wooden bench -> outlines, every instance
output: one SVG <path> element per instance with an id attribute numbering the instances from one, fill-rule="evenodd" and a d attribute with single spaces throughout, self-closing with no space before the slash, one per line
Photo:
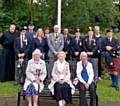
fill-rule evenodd
<path id="1" fill-rule="evenodd" d="M 54 100 L 51 94 L 51 93 L 47 87 L 47 84 L 44 89 L 39 95 L 39 99 L 43 98 L 51 100 Z M 21 101 L 21 97 L 23 97 L 23 100 L 25 100 L 25 96 L 23 94 L 23 90 L 20 90 L 18 93 L 17 106 L 22 106 L 20 105 Z M 74 103 L 74 100 L 79 100 L 80 99 L 79 95 L 79 91 L 80 90 L 76 89 L 75 93 L 72 97 Z M 87 91 L 86 93 L 86 97 L 89 101 L 90 98 L 89 91 Z M 98 96 L 96 92 L 96 106 L 98 106 Z M 38 99 L 38 103 L 39 105 L 39 101 Z"/>

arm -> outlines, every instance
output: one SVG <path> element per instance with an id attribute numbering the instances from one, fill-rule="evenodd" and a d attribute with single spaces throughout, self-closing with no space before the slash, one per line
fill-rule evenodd
<path id="1" fill-rule="evenodd" d="M 56 82 L 60 80 L 56 72 L 57 68 L 57 65 L 55 61 L 52 71 L 52 77 Z"/>
<path id="2" fill-rule="evenodd" d="M 61 46 L 60 46 L 58 51 L 62 51 L 64 47 L 64 38 L 62 34 L 58 35 L 61 37 Z"/>
<path id="3" fill-rule="evenodd" d="M 42 71 L 40 75 L 40 80 L 43 81 L 45 80 L 43 79 L 45 79 L 47 75 L 46 66 L 45 62 L 43 62 Z"/>
<path id="4" fill-rule="evenodd" d="M 94 75 L 92 63 L 91 65 L 90 63 L 89 68 L 89 75 L 88 73 L 89 77 L 88 82 L 86 83 L 91 84 L 93 81 Z"/>
<path id="5" fill-rule="evenodd" d="M 17 38 L 14 42 L 14 48 L 16 56 L 18 56 L 19 52 L 20 54 L 17 42 Z"/>
<path id="6" fill-rule="evenodd" d="M 35 76 L 34 76 L 32 72 L 31 74 L 31 61 L 28 61 L 28 64 L 26 70 L 26 78 L 31 81 L 32 81 L 32 82 L 36 80 Z"/>

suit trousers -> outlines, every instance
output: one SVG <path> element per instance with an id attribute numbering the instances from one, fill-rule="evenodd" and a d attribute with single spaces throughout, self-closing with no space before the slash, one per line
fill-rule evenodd
<path id="1" fill-rule="evenodd" d="M 79 82 L 78 85 L 79 90 L 80 94 L 79 106 L 88 106 L 88 104 L 86 96 L 86 89 L 83 83 Z M 91 83 L 91 84 L 88 90 L 89 90 L 90 96 L 90 106 L 96 106 L 96 92 L 95 83 Z"/>

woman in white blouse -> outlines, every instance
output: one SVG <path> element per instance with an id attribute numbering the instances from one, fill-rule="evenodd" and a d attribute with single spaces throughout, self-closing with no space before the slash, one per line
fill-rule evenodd
<path id="1" fill-rule="evenodd" d="M 87 53 L 85 52 L 81 52 L 80 56 L 80 60 L 77 64 L 77 68 L 76 72 L 77 72 L 78 83 L 77 87 L 78 86 L 80 93 L 80 101 L 79 106 L 88 106 L 88 105 L 86 97 L 86 90 L 89 90 L 90 94 L 90 106 L 96 106 L 96 101 L 95 103 L 96 99 L 96 93 L 94 79 L 94 73 L 92 65 L 88 60 Z"/>
<path id="2" fill-rule="evenodd" d="M 71 82 L 70 78 L 70 74 L 69 63 L 65 61 L 65 57 L 66 57 L 65 53 L 61 51 L 61 52 L 58 53 L 58 58 L 56 62 L 54 64 L 52 72 L 52 77 L 51 82 L 48 87 L 52 93 L 52 95 L 53 95 L 55 99 L 58 103 L 59 106 L 65 106 L 65 104 L 72 103 L 72 94 L 74 94 L 75 90 L 75 89 Z"/>
<path id="3" fill-rule="evenodd" d="M 41 54 L 42 55 L 39 49 L 36 49 L 32 54 L 32 59 L 28 61 L 28 63 L 26 71 L 26 78 L 25 82 L 24 87 L 23 86 L 25 93 L 24 91 L 27 100 L 28 102 L 28 106 L 36 106 L 38 105 L 38 96 L 39 92 L 41 92 L 43 90 L 44 86 L 43 82 L 46 77 L 46 75 L 47 75 L 45 62 L 41 59 L 40 58 Z M 33 105 L 32 104 L 33 102 Z"/>

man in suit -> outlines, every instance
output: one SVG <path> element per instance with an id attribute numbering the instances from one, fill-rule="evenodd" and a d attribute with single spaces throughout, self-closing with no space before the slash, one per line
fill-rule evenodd
<path id="1" fill-rule="evenodd" d="M 24 83 L 25 73 L 27 63 L 28 59 L 28 55 L 30 46 L 29 41 L 25 34 L 27 29 L 27 27 L 23 26 L 25 27 L 21 28 L 20 32 L 20 36 L 17 38 L 16 39 L 14 44 L 15 56 L 15 62 L 16 60 L 15 65 L 15 79 L 18 84 L 23 84 Z M 19 72 L 20 71 L 22 72 Z"/>
<path id="2" fill-rule="evenodd" d="M 101 59 L 102 55 L 104 46 L 104 39 L 100 33 L 100 27 L 99 26 L 95 26 L 94 29 L 94 35 L 97 42 L 98 48 L 98 76 L 100 81 L 101 79 L 101 72 L 102 72 Z"/>
<path id="3" fill-rule="evenodd" d="M 59 30 L 59 29 L 58 25 L 54 25 L 54 32 L 49 34 L 48 40 L 49 52 L 48 50 L 49 63 L 49 67 L 48 78 L 51 78 L 51 73 L 54 61 L 58 58 L 57 57 L 58 52 L 62 51 L 64 47 L 64 39 L 63 35 L 58 32 Z"/>
<path id="4" fill-rule="evenodd" d="M 85 37 L 83 47 L 84 45 L 84 52 L 85 50 L 87 54 L 91 63 L 93 64 L 94 74 L 95 74 L 94 79 L 95 82 L 97 82 L 98 78 L 98 54 L 97 49 L 98 51 L 98 47 L 95 37 L 92 35 L 94 34 L 92 30 L 93 29 L 89 29 L 88 31 L 88 35 Z"/>
<path id="5" fill-rule="evenodd" d="M 69 36 L 69 32 L 68 28 L 64 28 L 63 30 L 64 42 L 64 46 L 63 50 L 66 54 L 66 59 L 69 60 L 71 55 L 71 41 L 72 39 L 70 35 Z"/>
<path id="6" fill-rule="evenodd" d="M 72 57 L 76 59 L 74 60 L 79 60 L 79 56 L 81 52 L 82 50 L 83 52 L 83 38 L 81 36 L 80 32 L 77 32 L 76 31 L 75 36 L 72 40 L 71 46 L 72 52 Z"/>

